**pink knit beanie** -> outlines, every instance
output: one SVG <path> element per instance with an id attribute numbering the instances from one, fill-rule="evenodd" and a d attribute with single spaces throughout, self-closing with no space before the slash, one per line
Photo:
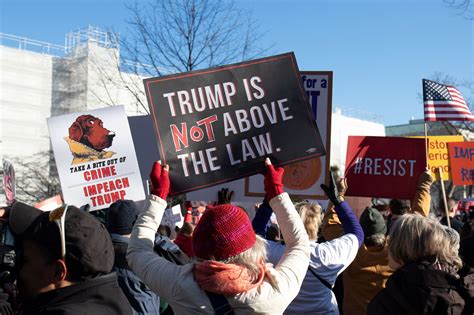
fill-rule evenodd
<path id="1" fill-rule="evenodd" d="M 242 208 L 228 204 L 214 206 L 208 206 L 193 233 L 193 250 L 196 257 L 209 260 L 222 260 L 240 254 L 253 246 L 256 241 L 256 236 L 248 216 Z"/>

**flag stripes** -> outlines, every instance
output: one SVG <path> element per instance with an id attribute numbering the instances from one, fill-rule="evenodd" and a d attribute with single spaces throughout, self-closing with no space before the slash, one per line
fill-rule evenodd
<path id="1" fill-rule="evenodd" d="M 424 107 L 425 121 L 445 121 L 449 120 L 454 121 L 474 121 L 474 116 L 471 112 L 466 102 L 459 91 L 455 87 L 443 85 L 433 81 L 423 79 L 423 93 Z"/>

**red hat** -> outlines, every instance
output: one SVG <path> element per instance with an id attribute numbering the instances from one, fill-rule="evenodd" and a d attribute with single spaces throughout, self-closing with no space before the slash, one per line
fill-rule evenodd
<path id="1" fill-rule="evenodd" d="M 248 216 L 244 210 L 236 206 L 229 204 L 214 206 L 208 206 L 193 233 L 193 250 L 195 256 L 203 259 L 222 260 L 240 254 L 253 246 L 256 241 L 256 236 Z"/>

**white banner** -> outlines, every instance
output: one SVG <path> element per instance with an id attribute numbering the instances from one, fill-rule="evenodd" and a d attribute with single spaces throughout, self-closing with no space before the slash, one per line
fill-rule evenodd
<path id="1" fill-rule="evenodd" d="M 143 200 L 145 197 L 136 155 L 126 114 L 123 106 L 115 106 L 102 109 L 47 118 L 49 131 L 65 203 L 71 204 L 79 207 L 85 204 L 89 204 L 92 211 L 108 207 L 118 199 Z"/>

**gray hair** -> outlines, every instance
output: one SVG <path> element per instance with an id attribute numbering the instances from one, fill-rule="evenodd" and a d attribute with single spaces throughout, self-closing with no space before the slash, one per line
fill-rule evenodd
<path id="1" fill-rule="evenodd" d="M 364 242 L 365 245 L 370 247 L 385 246 L 386 242 L 386 235 L 381 233 L 377 233 L 367 237 L 365 237 Z"/>
<path id="2" fill-rule="evenodd" d="M 389 240 L 389 253 L 396 262 L 403 265 L 409 263 L 426 261 L 433 264 L 438 264 L 447 269 L 450 268 L 457 270 L 462 266 L 462 262 L 458 254 L 458 250 L 448 234 L 440 223 L 436 220 L 424 217 L 416 213 L 414 214 L 405 214 L 398 218 L 392 230 Z"/>
<path id="3" fill-rule="evenodd" d="M 252 247 L 245 251 L 235 256 L 233 256 L 221 261 L 221 262 L 226 263 L 230 263 L 240 265 L 246 267 L 250 272 L 252 276 L 253 280 L 255 280 L 259 278 L 261 271 L 261 267 L 263 263 L 265 263 L 267 256 L 267 247 L 266 240 L 256 234 L 256 242 Z"/>

